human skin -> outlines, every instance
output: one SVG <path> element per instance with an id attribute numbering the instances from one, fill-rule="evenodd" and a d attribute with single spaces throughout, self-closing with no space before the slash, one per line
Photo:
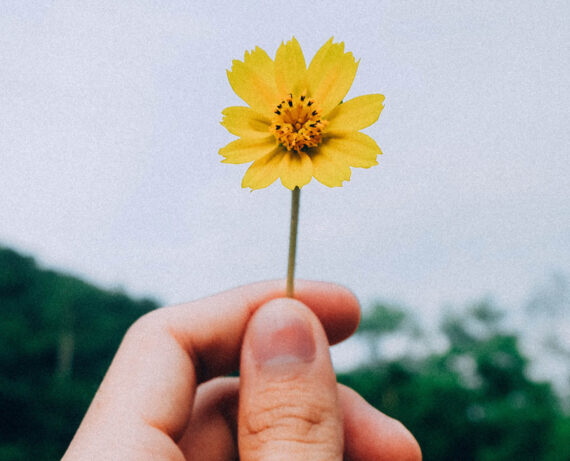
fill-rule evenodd
<path id="1" fill-rule="evenodd" d="M 337 384 L 330 359 L 329 346 L 346 338 L 356 330 L 360 315 L 358 300 L 346 289 L 329 283 L 297 281 L 295 299 L 284 298 L 285 282 L 275 281 L 248 285 L 194 302 L 159 309 L 142 317 L 128 331 L 63 460 L 187 460 L 214 461 L 291 460 L 412 461 L 421 460 L 421 453 L 416 441 L 402 424 L 371 407 L 355 391 Z M 221 377 L 240 368 L 240 378 Z"/>

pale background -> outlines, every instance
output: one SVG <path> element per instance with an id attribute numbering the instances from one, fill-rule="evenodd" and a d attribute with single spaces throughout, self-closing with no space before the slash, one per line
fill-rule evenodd
<path id="1" fill-rule="evenodd" d="M 168 1 L 40 1 L 2 0 L 0 7 L 0 243 L 36 256 L 43 266 L 62 269 L 109 288 L 121 287 L 136 296 L 151 295 L 166 303 L 180 302 L 260 279 L 285 276 L 290 193 L 279 184 L 251 193 L 239 187 L 246 166 L 222 165 L 217 150 L 234 138 L 219 125 L 223 107 L 241 104 L 226 80 L 231 61 L 258 44 L 273 56 L 279 43 L 296 36 L 308 59 L 332 35 L 362 60 L 349 97 L 378 92 L 386 95 L 386 107 L 377 124 L 366 130 L 385 151 L 377 168 L 353 171 L 353 179 L 342 188 L 329 189 L 314 181 L 302 190 L 297 276 L 337 282 L 349 286 L 365 304 L 376 298 L 395 300 L 431 316 L 446 304 L 462 304 L 489 295 L 506 308 L 518 308 L 554 273 L 570 275 L 570 129 L 570 3 L 518 1 L 355 1 L 220 2 Z"/>

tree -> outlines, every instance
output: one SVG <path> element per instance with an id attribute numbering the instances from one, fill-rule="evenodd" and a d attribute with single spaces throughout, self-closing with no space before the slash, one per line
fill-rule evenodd
<path id="1" fill-rule="evenodd" d="M 521 353 L 518 337 L 505 329 L 501 324 L 505 314 L 490 303 L 484 302 L 473 306 L 462 314 L 447 314 L 441 323 L 441 331 L 448 343 L 445 352 L 427 351 L 422 355 L 410 353 L 396 359 L 372 357 L 367 364 L 340 377 L 341 381 L 354 388 L 376 407 L 401 421 L 410 428 L 419 441 L 425 459 L 479 461 L 563 459 L 564 451 L 560 447 L 567 444 L 568 419 L 562 411 L 557 397 L 549 383 L 534 382 L 527 377 L 528 359 Z M 382 317 L 386 319 L 384 326 L 394 324 L 393 318 L 398 318 L 398 325 L 405 324 L 401 309 L 389 310 L 384 306 L 363 317 L 363 333 L 369 341 L 375 330 L 379 336 L 384 333 Z M 409 335 L 411 330 L 400 330 L 400 334 Z"/>
<path id="2" fill-rule="evenodd" d="M 104 291 L 75 278 L 39 268 L 32 258 L 22 256 L 12 250 L 0 248 L 0 371 L 0 406 L 2 413 L 0 420 L 0 460 L 39 459 L 59 459 L 77 428 L 127 328 L 141 315 L 156 307 L 156 302 L 149 300 L 132 300 L 124 294 Z"/>

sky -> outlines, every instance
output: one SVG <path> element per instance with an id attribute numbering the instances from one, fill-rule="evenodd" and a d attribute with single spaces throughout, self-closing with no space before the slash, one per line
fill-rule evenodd
<path id="1" fill-rule="evenodd" d="M 365 130 L 383 148 L 378 167 L 354 170 L 351 181 L 331 190 L 314 180 L 301 191 L 297 277 L 337 282 L 350 287 L 365 305 L 376 299 L 394 300 L 430 317 L 444 307 L 491 296 L 506 308 L 518 308 L 554 273 L 570 276 L 570 129 L 570 3 L 563 1 L 537 2 L 523 1 L 353 1 L 289 1 L 285 3 L 246 1 L 36 1 L 2 0 L 0 10 L 0 243 L 34 256 L 45 267 L 66 271 L 105 287 L 120 288 L 135 296 L 150 296 L 169 304 L 187 301 L 253 281 L 285 277 L 291 192 L 278 183 L 254 193 L 239 187 L 247 166 L 221 164 L 218 150 L 235 138 L 219 124 L 224 107 L 243 104 L 231 89 L 225 73 L 234 59 L 242 59 L 245 51 L 260 46 L 273 56 L 280 43 L 296 36 L 308 59 L 332 36 L 361 60 L 349 97 L 372 93 L 385 94 L 385 108 L 377 124 Z"/>

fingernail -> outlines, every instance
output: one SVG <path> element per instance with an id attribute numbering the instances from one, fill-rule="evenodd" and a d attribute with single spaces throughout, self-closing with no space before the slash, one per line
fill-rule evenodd
<path id="1" fill-rule="evenodd" d="M 316 348 L 311 325 L 302 311 L 302 306 L 294 306 L 298 301 L 287 299 L 278 299 L 270 302 L 260 308 L 256 313 L 249 326 L 250 342 L 253 356 L 257 363 L 264 366 L 292 363 L 312 362 L 315 357 Z"/>

